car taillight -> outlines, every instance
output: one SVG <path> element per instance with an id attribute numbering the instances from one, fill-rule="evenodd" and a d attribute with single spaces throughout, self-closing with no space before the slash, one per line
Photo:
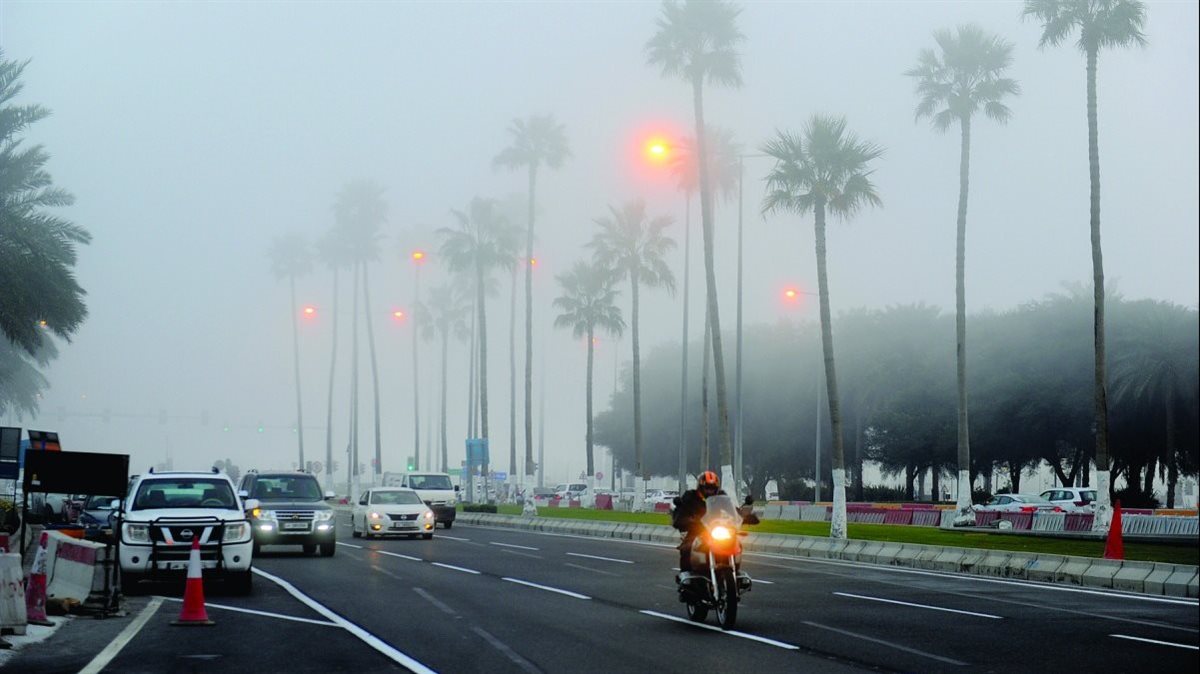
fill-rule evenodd
<path id="1" fill-rule="evenodd" d="M 1021 512 L 1030 513 L 1028 512 L 1033 512 L 1037 510 L 1037 506 L 1022 506 L 1020 509 Z"/>
<path id="2" fill-rule="evenodd" d="M 1056 505 L 1053 509 L 1053 512 L 1063 512 L 1063 510 L 1061 507 L 1057 506 Z"/>

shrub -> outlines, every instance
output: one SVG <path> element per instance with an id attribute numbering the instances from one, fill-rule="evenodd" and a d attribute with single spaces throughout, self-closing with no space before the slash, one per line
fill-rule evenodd
<path id="1" fill-rule="evenodd" d="M 497 513 L 497 506 L 494 504 L 464 504 L 463 509 L 464 512 Z"/>

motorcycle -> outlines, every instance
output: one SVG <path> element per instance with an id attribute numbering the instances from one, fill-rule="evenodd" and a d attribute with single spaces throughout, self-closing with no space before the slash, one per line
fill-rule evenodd
<path id="1" fill-rule="evenodd" d="M 739 529 L 743 523 L 758 523 L 749 506 L 739 509 L 729 495 L 719 494 L 706 499 L 706 513 L 701 519 L 703 530 L 693 541 L 691 552 L 692 578 L 679 584 L 680 601 L 685 603 L 687 617 L 692 621 L 703 622 L 711 610 L 715 610 L 718 624 L 725 629 L 732 629 L 736 623 L 741 595 L 751 589 L 752 582 L 748 574 L 741 571 L 741 537 L 747 534 Z"/>

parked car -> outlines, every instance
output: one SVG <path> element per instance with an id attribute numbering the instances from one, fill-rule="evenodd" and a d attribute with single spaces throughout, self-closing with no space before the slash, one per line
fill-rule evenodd
<path id="1" fill-rule="evenodd" d="M 587 484 L 578 482 L 576 483 L 561 483 L 555 486 L 555 496 L 560 499 L 577 500 L 587 491 Z"/>
<path id="2" fill-rule="evenodd" d="M 83 502 L 82 511 L 78 519 L 79 524 L 85 528 L 85 538 L 94 539 L 109 535 L 113 526 L 115 514 L 114 502 L 120 500 L 114 496 L 100 496 L 94 495 L 89 497 Z"/>
<path id="3" fill-rule="evenodd" d="M 675 498 L 679 496 L 679 491 L 671 489 L 657 489 L 648 492 L 645 499 L 648 504 L 664 503 L 672 505 Z"/>
<path id="4" fill-rule="evenodd" d="M 1060 512 L 1064 509 L 1037 495 L 1029 494 L 998 494 L 989 503 L 982 505 L 975 505 L 974 509 L 979 512 L 1035 512 L 1039 511 Z"/>
<path id="5" fill-rule="evenodd" d="M 352 512 L 352 536 L 357 537 L 380 537 L 388 535 L 406 535 L 413 538 L 420 534 L 425 540 L 433 538 L 436 521 L 434 511 L 424 503 L 416 490 L 408 488 L 378 487 L 367 490 L 361 495 Z"/>
<path id="6" fill-rule="evenodd" d="M 1068 487 L 1060 487 L 1042 492 L 1041 496 L 1066 511 L 1093 512 L 1096 498 L 1096 490 L 1092 488 Z"/>
<path id="7" fill-rule="evenodd" d="M 301 545 L 305 553 L 311 554 L 319 549 L 321 556 L 332 557 L 336 552 L 334 512 L 324 499 L 334 497 L 333 492 L 322 492 L 316 477 L 311 474 L 300 472 L 261 473 L 251 471 L 242 478 L 240 495 L 244 498 L 254 498 L 260 502 L 260 507 L 250 511 L 249 517 L 253 530 L 256 554 L 263 545 Z"/>

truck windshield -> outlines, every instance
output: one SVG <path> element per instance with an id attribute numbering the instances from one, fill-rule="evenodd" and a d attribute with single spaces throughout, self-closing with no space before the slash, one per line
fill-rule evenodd
<path id="1" fill-rule="evenodd" d="M 231 509 L 236 507 L 236 501 L 231 486 L 227 481 L 219 479 L 180 479 L 145 480 L 140 486 L 132 506 L 133 510 L 176 508 L 218 508 Z"/>
<path id="2" fill-rule="evenodd" d="M 439 490 L 452 490 L 453 486 L 448 476 L 442 475 L 411 475 L 409 478 L 409 486 L 414 489 Z"/>

